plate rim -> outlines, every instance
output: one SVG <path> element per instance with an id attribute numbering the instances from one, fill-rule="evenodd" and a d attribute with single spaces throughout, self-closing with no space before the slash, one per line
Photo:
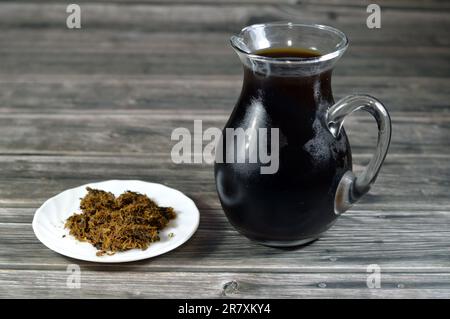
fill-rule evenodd
<path id="1" fill-rule="evenodd" d="M 36 210 L 33 215 L 32 228 L 37 240 L 49 249 L 59 254 L 69 258 L 79 260 L 96 263 L 112 264 L 121 263 L 126 263 L 148 259 L 159 256 L 172 251 L 184 245 L 197 231 L 200 223 L 200 211 L 193 200 L 182 192 L 176 189 L 159 183 L 149 182 L 141 180 L 131 179 L 114 179 L 110 180 L 106 180 L 97 182 L 93 182 L 63 190 L 64 191 L 58 193 L 44 201 Z M 143 256 L 131 258 L 126 258 L 122 260 L 106 260 L 108 259 L 101 260 L 99 256 L 94 255 L 92 257 L 76 257 L 69 255 L 65 252 L 62 252 L 59 248 L 55 248 L 43 239 L 44 236 L 40 232 L 38 226 L 37 227 L 39 214 L 47 203 L 64 194 L 69 193 L 79 188 L 94 187 L 98 184 L 111 183 L 124 183 L 122 182 L 131 183 L 135 183 L 150 184 L 177 192 L 192 204 L 195 211 L 195 225 L 187 236 L 176 246 L 166 251 L 163 251 L 151 256 Z"/>

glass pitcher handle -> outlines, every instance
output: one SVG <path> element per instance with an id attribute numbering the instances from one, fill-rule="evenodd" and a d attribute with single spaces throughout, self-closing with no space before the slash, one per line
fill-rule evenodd
<path id="1" fill-rule="evenodd" d="M 364 110 L 370 113 L 376 120 L 378 127 L 378 139 L 376 151 L 369 163 L 361 174 L 357 176 L 351 171 L 347 171 L 342 178 L 337 189 L 335 199 L 335 213 L 340 214 L 344 212 L 348 209 L 367 192 L 375 181 L 377 176 L 386 156 L 389 147 L 391 136 L 391 120 L 388 112 L 382 103 L 373 97 L 366 95 L 350 95 L 340 100 L 327 110 L 326 119 L 328 128 L 334 137 L 338 137 L 346 116 L 358 110 Z"/>

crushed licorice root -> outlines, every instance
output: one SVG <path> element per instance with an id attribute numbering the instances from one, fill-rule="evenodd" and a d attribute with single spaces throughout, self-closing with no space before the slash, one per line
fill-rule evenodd
<path id="1" fill-rule="evenodd" d="M 87 187 L 88 194 L 81 199 L 80 208 L 82 212 L 79 214 L 75 213 L 67 219 L 65 226 L 76 239 L 89 242 L 98 249 L 97 256 L 106 254 L 111 255 L 117 252 L 138 248 L 145 250 L 152 242 L 159 241 L 159 231 L 166 227 L 170 220 L 174 219 L 176 215 L 172 207 L 160 207 L 153 201 L 145 195 L 128 191 L 116 198 L 112 193 L 94 189 Z"/>

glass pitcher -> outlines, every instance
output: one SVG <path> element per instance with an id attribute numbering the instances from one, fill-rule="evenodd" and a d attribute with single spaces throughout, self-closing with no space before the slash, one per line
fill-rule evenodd
<path id="1" fill-rule="evenodd" d="M 224 211 L 231 224 L 241 233 L 251 239 L 268 246 L 292 246 L 305 244 L 318 238 L 333 225 L 337 218 L 368 191 L 375 180 L 388 150 L 391 134 L 391 124 L 389 114 L 381 102 L 368 95 L 354 95 L 348 96 L 335 103 L 331 88 L 332 68 L 346 50 L 349 41 L 343 32 L 329 26 L 286 23 L 269 23 L 248 26 L 237 35 L 231 37 L 231 44 L 244 66 L 244 78 L 241 94 L 225 127 L 216 157 L 215 170 L 216 187 Z M 378 125 L 378 139 L 376 153 L 362 173 L 357 176 L 353 173 L 351 151 L 343 125 L 346 116 L 357 110 L 364 110 L 372 114 Z M 274 57 L 258 55 L 259 51 L 273 48 L 281 48 L 288 51 L 293 48 L 302 48 L 311 52 L 318 52 L 317 56 L 303 57 Z M 237 133 L 245 133 L 243 140 Z M 270 166 L 267 160 L 268 156 L 271 160 Z"/>

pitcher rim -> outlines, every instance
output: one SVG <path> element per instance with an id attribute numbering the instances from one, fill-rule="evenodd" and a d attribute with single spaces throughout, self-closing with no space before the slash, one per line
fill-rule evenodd
<path id="1" fill-rule="evenodd" d="M 245 27 L 236 35 L 232 35 L 230 39 L 231 45 L 236 52 L 243 54 L 251 59 L 273 63 L 290 64 L 299 64 L 318 63 L 328 61 L 336 58 L 342 55 L 348 47 L 349 41 L 345 33 L 336 28 L 327 25 L 285 22 L 271 22 L 269 23 L 254 24 Z M 341 40 L 333 51 L 327 53 L 316 57 L 297 58 L 293 57 L 285 58 L 278 58 L 263 56 L 247 52 L 238 47 L 236 42 L 241 39 L 244 32 L 250 29 L 260 28 L 270 26 L 303 27 L 314 28 L 320 30 L 331 32 L 338 36 Z"/>

